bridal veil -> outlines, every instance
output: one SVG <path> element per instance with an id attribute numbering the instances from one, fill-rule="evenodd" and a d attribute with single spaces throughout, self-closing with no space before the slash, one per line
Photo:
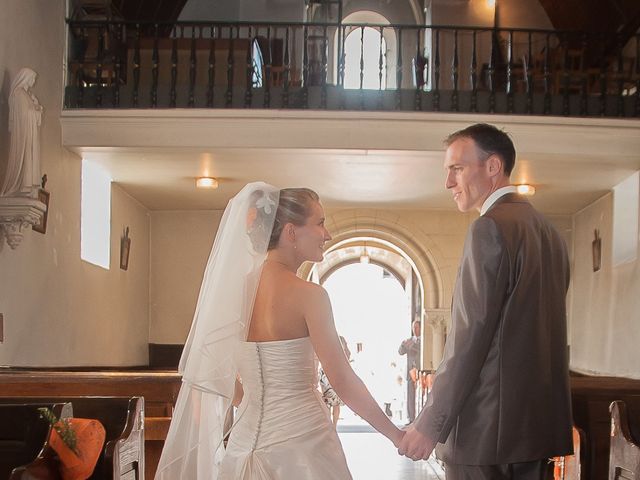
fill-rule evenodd
<path id="1" fill-rule="evenodd" d="M 156 475 L 156 480 L 216 480 L 224 451 L 222 443 L 225 417 L 231 405 L 236 376 L 235 353 L 240 342 L 245 340 L 262 267 L 265 259 L 279 201 L 279 189 L 261 182 L 247 184 L 230 202 L 223 215 L 206 267 L 193 321 L 179 365 L 179 371 L 182 375 L 182 384 Z"/>

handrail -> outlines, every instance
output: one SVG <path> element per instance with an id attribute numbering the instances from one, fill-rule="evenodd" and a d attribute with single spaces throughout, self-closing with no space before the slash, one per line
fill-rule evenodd
<path id="1" fill-rule="evenodd" d="M 140 22 L 128 20 L 66 20 L 70 32 L 65 108 L 176 108 L 288 108 L 421 110 L 588 116 L 640 116 L 640 34 L 636 34 L 626 47 L 619 39 L 611 55 L 604 43 L 605 33 L 481 26 L 338 23 L 219 21 Z M 369 28 L 375 33 L 366 42 L 376 41 L 372 51 L 365 47 L 365 32 Z M 356 41 L 349 35 L 357 31 Z"/>

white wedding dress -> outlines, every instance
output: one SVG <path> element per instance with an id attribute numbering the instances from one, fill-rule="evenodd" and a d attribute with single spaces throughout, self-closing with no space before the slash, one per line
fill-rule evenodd
<path id="1" fill-rule="evenodd" d="M 346 480 L 353 479 L 348 469 L 341 443 L 317 388 L 317 360 L 309 337 L 288 340 L 257 342 L 242 342 L 237 352 L 237 365 L 243 384 L 244 393 L 221 465 L 219 480 Z"/>

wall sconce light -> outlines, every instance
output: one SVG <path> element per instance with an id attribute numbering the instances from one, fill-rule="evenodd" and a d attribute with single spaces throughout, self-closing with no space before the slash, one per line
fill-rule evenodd
<path id="1" fill-rule="evenodd" d="M 517 193 L 522 194 L 520 195 L 532 196 L 534 195 L 536 191 L 535 187 L 529 184 L 519 184 L 521 185 L 516 185 Z"/>
<path id="2" fill-rule="evenodd" d="M 199 177 L 197 178 L 196 179 L 196 187 L 199 188 L 214 189 L 218 188 L 219 185 L 218 180 L 213 177 Z"/>

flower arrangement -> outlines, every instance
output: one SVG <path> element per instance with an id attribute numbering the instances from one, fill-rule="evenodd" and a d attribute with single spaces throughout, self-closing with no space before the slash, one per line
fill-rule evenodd
<path id="1" fill-rule="evenodd" d="M 49 440 L 50 447 L 56 452 L 60 461 L 60 472 L 63 480 L 86 480 L 91 476 L 100 456 L 105 441 L 106 433 L 103 425 L 97 419 L 75 418 L 66 418 L 58 419 L 49 408 L 39 408 L 42 417 L 48 421 L 52 428 Z"/>
<path id="2" fill-rule="evenodd" d="M 38 409 L 41 415 L 52 427 L 57 433 L 67 447 L 75 453 L 78 454 L 77 445 L 77 436 L 75 431 L 71 427 L 71 423 L 69 419 L 58 419 L 52 411 L 47 407 L 43 407 Z"/>

